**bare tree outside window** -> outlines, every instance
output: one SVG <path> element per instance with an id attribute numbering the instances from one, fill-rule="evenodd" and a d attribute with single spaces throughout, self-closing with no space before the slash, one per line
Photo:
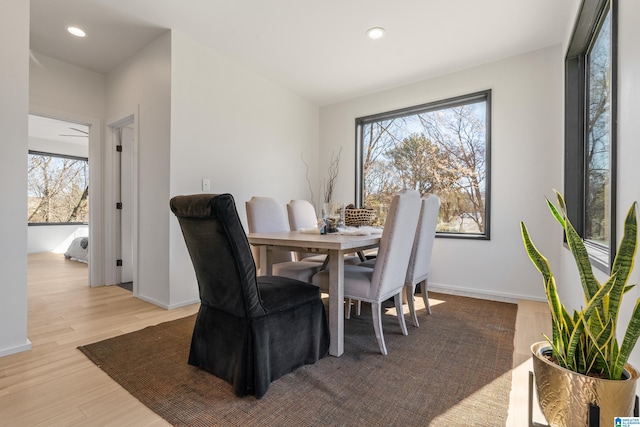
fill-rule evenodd
<path id="1" fill-rule="evenodd" d="M 379 223 L 383 224 L 386 217 L 386 209 L 393 195 L 404 189 L 416 189 L 421 195 L 436 194 L 441 198 L 441 209 L 437 229 L 439 233 L 482 236 L 488 237 L 487 198 L 488 172 L 488 117 L 490 92 L 476 94 L 396 112 L 387 113 L 358 120 L 362 181 L 361 197 L 363 206 L 377 209 Z"/>
<path id="2" fill-rule="evenodd" d="M 30 224 L 44 223 L 48 224 L 63 223 L 88 223 L 88 160 L 84 158 L 57 155 L 48 153 L 30 152 L 28 158 L 28 220 Z"/>
<path id="3" fill-rule="evenodd" d="M 564 192 L 567 203 L 568 216 L 579 235 L 583 237 L 591 264 L 603 272 L 610 274 L 616 255 L 616 225 L 617 118 L 617 46 L 619 0 L 584 0 L 576 19 L 573 34 L 569 42 L 565 59 L 565 78 L 564 165 Z"/>
<path id="4" fill-rule="evenodd" d="M 586 126 L 586 157 L 585 162 L 586 168 L 585 191 L 585 222 L 584 239 L 605 247 L 609 246 L 609 236 L 610 162 L 611 121 L 610 93 L 611 83 L 611 50 L 610 13 L 607 12 L 587 57 L 588 65 L 588 89 L 587 93 L 588 101 L 588 114 Z"/>

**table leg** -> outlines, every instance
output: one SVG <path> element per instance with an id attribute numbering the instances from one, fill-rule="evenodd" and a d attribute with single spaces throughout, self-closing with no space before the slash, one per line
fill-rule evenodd
<path id="1" fill-rule="evenodd" d="M 269 250 L 268 245 L 262 245 L 258 247 L 260 251 L 259 259 L 260 267 L 259 265 L 260 271 L 261 276 L 272 276 L 272 259 L 271 259 L 273 251 Z"/>
<path id="2" fill-rule="evenodd" d="M 341 251 L 331 250 L 329 253 L 329 277 L 330 281 L 329 292 L 329 315 L 330 337 L 330 343 L 329 354 L 336 357 L 342 355 L 344 351 L 344 255 Z"/>

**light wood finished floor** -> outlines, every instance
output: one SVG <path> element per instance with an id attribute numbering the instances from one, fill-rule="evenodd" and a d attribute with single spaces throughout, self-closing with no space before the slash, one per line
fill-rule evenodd
<path id="1" fill-rule="evenodd" d="M 94 342 L 195 313 L 198 308 L 197 304 L 182 308 L 168 311 L 133 297 L 131 293 L 116 286 L 93 288 L 87 287 L 87 267 L 83 264 L 65 260 L 57 253 L 29 255 L 28 300 L 28 336 L 34 347 L 29 351 L 0 358 L 0 426 L 165 426 L 170 425 L 130 395 L 77 350 L 77 346 Z M 545 304 L 526 301 L 520 301 L 516 326 L 513 379 L 508 427 L 528 426 L 527 409 L 528 393 L 529 347 L 532 342 L 540 340 L 540 331 L 548 331 L 548 315 Z"/>

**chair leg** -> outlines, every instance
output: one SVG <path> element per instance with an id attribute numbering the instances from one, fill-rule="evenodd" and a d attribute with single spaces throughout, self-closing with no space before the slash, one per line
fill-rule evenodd
<path id="1" fill-rule="evenodd" d="M 431 314 L 431 309 L 428 297 L 427 284 L 427 280 L 424 280 L 421 284 L 421 289 L 424 302 L 425 306 L 426 307 L 429 314 Z"/>
<path id="2" fill-rule="evenodd" d="M 413 323 L 415 327 L 419 327 L 419 324 L 415 308 L 414 298 L 415 286 L 411 284 L 405 284 L 406 297 L 412 318 Z"/>
<path id="3" fill-rule="evenodd" d="M 349 298 L 346 301 L 345 319 L 350 319 L 351 312 L 351 308 L 352 304 L 355 304 L 356 308 L 356 315 L 359 316 L 361 315 L 361 308 L 362 302 L 359 300 L 353 300 Z"/>
<path id="4" fill-rule="evenodd" d="M 403 335 L 408 335 L 408 333 L 404 316 L 403 308 L 402 295 L 402 288 L 399 293 L 394 296 L 394 300 L 398 319 Z"/>
<path id="5" fill-rule="evenodd" d="M 372 303 L 372 312 L 373 324 L 375 333 L 379 346 L 380 350 L 383 355 L 388 355 L 383 335 L 382 326 L 381 305 L 380 301 L 376 303 Z"/>

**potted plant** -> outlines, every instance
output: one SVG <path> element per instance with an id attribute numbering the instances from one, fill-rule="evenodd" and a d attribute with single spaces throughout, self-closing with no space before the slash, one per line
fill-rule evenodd
<path id="1" fill-rule="evenodd" d="M 613 425 L 614 417 L 633 417 L 638 371 L 627 362 L 640 334 L 640 298 L 636 303 L 621 345 L 617 342 L 616 329 L 623 295 L 633 287 L 626 284 L 634 263 L 637 246 L 637 229 L 636 202 L 629 210 L 624 223 L 624 234 L 619 247 L 608 279 L 602 284 L 595 278 L 584 242 L 568 219 L 564 198 L 556 191 L 558 207 L 547 199 L 547 203 L 555 219 L 563 227 L 567 243 L 578 268 L 586 305 L 571 315 L 559 299 L 555 280 L 548 261 L 535 247 L 525 224 L 521 221 L 521 233 L 528 256 L 543 277 L 544 287 L 552 318 L 552 337 L 532 345 L 534 374 L 539 403 L 543 413 L 551 426 L 588 426 L 590 405 L 598 406 L 600 414 L 600 426 Z"/>

